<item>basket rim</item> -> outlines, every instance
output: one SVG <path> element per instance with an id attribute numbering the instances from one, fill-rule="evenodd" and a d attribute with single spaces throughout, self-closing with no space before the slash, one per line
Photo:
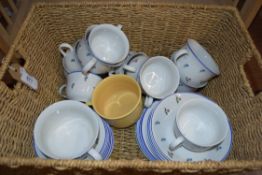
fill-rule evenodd
<path id="1" fill-rule="evenodd" d="M 227 160 L 223 162 L 212 162 L 212 161 L 192 163 L 184 162 L 178 162 L 156 161 L 155 162 L 142 160 L 120 160 L 98 161 L 65 160 L 43 160 L 35 158 L 5 157 L 0 157 L 0 164 L 10 167 L 28 166 L 53 167 L 56 169 L 63 168 L 61 169 L 74 168 L 78 168 L 90 170 L 90 168 L 97 168 L 101 169 L 112 170 L 118 168 L 134 168 L 144 170 L 148 170 L 153 169 L 157 171 L 171 172 L 180 170 L 197 171 L 207 171 L 211 169 L 222 170 L 258 170 L 262 170 L 262 160 Z M 248 32 L 240 16 L 238 11 L 235 7 L 219 5 L 190 4 L 184 3 L 165 2 L 154 1 L 150 2 L 124 1 L 125 2 L 117 1 L 109 1 L 102 0 L 100 1 L 93 2 L 86 1 L 74 2 L 38 2 L 33 5 L 19 31 L 6 57 L 5 62 L 2 66 L 0 70 L 0 80 L 1 78 L 1 74 L 6 71 L 8 65 L 16 49 L 24 31 L 29 23 L 37 8 L 45 6 L 55 6 L 80 5 L 98 5 L 105 6 L 105 2 L 107 5 L 134 6 L 154 6 L 164 7 L 171 6 L 177 8 L 190 8 L 212 10 L 224 10 L 230 13 L 235 16 L 237 20 L 240 25 L 244 38 L 246 39 L 252 50 L 252 52 L 259 62 L 262 68 L 262 62 L 261 57 Z"/>
<path id="2" fill-rule="evenodd" d="M 258 170 L 262 170 L 262 160 L 228 160 L 221 162 L 212 161 L 190 162 L 182 162 L 164 161 L 160 161 L 134 160 L 122 160 L 124 159 L 116 160 L 105 160 L 101 161 L 85 160 L 46 160 L 38 158 L 24 158 L 16 157 L 14 160 L 14 157 L 0 157 L 0 164 L 12 168 L 17 168 L 21 166 L 25 167 L 26 166 L 40 167 L 42 168 L 46 167 L 50 168 L 51 167 L 58 170 L 75 169 L 79 169 L 89 171 L 96 169 L 99 169 L 111 171 L 117 169 L 125 169 L 129 168 L 136 169 L 140 171 L 169 172 L 181 171 L 182 172 L 199 172 L 197 171 L 206 172 L 210 172 L 211 170 L 218 171 L 223 170 L 229 172 Z"/>

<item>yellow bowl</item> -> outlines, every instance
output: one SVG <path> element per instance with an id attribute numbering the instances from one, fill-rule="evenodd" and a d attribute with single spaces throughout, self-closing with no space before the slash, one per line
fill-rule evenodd
<path id="1" fill-rule="evenodd" d="M 110 125 L 119 128 L 123 128 L 128 127 L 135 123 L 138 119 L 140 117 L 143 106 L 142 101 L 141 89 L 138 83 L 132 78 L 126 75 L 113 75 L 103 80 L 98 84 L 93 93 L 92 100 L 92 104 L 95 111 L 103 118 L 108 121 Z"/>

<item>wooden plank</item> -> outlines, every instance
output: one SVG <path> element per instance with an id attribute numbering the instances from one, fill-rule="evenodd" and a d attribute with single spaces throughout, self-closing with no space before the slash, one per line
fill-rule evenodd
<path id="1" fill-rule="evenodd" d="M 249 61 L 244 65 L 244 69 L 246 73 L 246 75 L 249 81 L 251 87 L 255 95 L 256 95 L 261 92 L 262 92 L 262 70 L 257 61 L 255 58 L 251 58 L 250 61 Z"/>
<path id="2" fill-rule="evenodd" d="M 0 35 L 0 49 L 4 54 L 5 56 L 8 52 L 9 48 L 9 43 L 8 45 Z"/>
<path id="3" fill-rule="evenodd" d="M 10 42 L 10 37 L 8 33 L 1 23 L 0 24 L 0 34 L 1 38 L 6 42 L 4 43 L 10 44 L 11 40 Z"/>
<path id="4" fill-rule="evenodd" d="M 11 8 L 15 14 L 19 11 L 18 10 L 13 0 L 7 0 Z"/>
<path id="5" fill-rule="evenodd" d="M 10 17 L 9 15 L 8 17 L 8 15 L 1 2 L 0 5 L 0 11 L 4 18 L 10 26 L 11 25 L 13 24 L 13 23 Z"/>
<path id="6" fill-rule="evenodd" d="M 14 24 L 10 30 L 9 28 L 9 33 L 11 34 L 10 38 L 12 42 L 13 41 L 17 34 L 17 33 L 19 30 L 24 21 L 24 20 L 32 5 L 32 0 L 24 0 L 19 3 L 19 7 Z"/>
<path id="7" fill-rule="evenodd" d="M 261 7 L 262 5 L 262 0 L 245 0 L 245 2 L 243 6 L 240 11 L 241 16 L 247 28 L 250 26 L 257 13 Z"/>

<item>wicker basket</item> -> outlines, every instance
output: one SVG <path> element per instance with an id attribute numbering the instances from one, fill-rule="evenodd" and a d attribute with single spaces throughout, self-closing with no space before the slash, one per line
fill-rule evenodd
<path id="1" fill-rule="evenodd" d="M 240 18 L 236 9 L 228 7 L 185 5 L 180 5 L 168 2 L 128 2 L 124 1 L 108 2 L 86 2 L 52 3 L 41 3 L 33 6 L 18 35 L 0 69 L 0 79 L 2 80 L 15 53 L 19 52 L 25 60 L 25 68 L 39 80 L 40 86 L 39 92 L 35 92 L 18 82 L 13 89 L 8 87 L 4 82 L 0 80 L 0 170 L 1 174 L 103 174 L 159 174 L 164 173 L 171 174 L 175 173 L 182 174 L 192 173 L 199 174 L 228 174 L 243 171 L 262 170 L 262 92 L 255 96 L 251 90 L 243 70 L 243 65 L 253 56 L 262 67 L 262 60 Z M 114 130 L 115 140 L 115 147 L 110 160 L 106 161 L 69 160 L 62 161 L 52 160 L 43 160 L 35 158 L 32 143 L 32 132 L 35 121 L 41 111 L 47 106 L 61 99 L 57 92 L 58 87 L 65 82 L 61 65 L 60 55 L 57 49 L 59 44 L 63 42 L 71 43 L 82 36 L 87 26 L 97 23 L 105 23 L 122 24 L 131 44 L 131 50 L 142 51 L 152 56 L 161 54 L 167 56 L 184 44 L 187 38 L 192 38 L 197 40 L 206 47 L 220 65 L 221 75 L 209 83 L 207 87 L 203 89 L 202 93 L 212 98 L 222 106 L 230 118 L 234 133 L 233 148 L 228 160 L 221 162 L 206 161 L 194 163 L 187 163 L 162 161 L 148 162 L 140 151 L 135 139 L 134 127 Z"/>

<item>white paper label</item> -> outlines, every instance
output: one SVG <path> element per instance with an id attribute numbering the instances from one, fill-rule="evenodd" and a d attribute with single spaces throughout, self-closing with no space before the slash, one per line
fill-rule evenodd
<path id="1" fill-rule="evenodd" d="M 20 67 L 20 69 L 21 81 L 27 85 L 28 86 L 35 90 L 39 89 L 38 88 L 38 83 L 37 79 L 27 73 L 25 69 L 22 67 Z"/>

